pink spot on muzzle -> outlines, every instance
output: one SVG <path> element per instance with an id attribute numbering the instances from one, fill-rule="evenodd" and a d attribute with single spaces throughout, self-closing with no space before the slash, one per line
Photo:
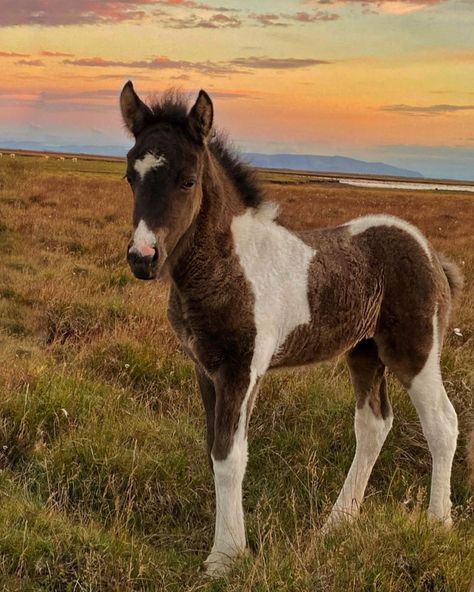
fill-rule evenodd
<path id="1" fill-rule="evenodd" d="M 136 250 L 144 257 L 149 256 L 154 256 L 155 252 L 155 248 L 153 247 L 148 243 L 144 241 L 141 241 L 135 245 Z"/>

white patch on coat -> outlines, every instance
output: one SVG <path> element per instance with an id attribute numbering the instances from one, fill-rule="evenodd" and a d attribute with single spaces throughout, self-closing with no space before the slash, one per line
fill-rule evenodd
<path id="1" fill-rule="evenodd" d="M 428 511 L 430 515 L 450 525 L 451 519 L 450 480 L 453 459 L 457 444 L 458 426 L 456 411 L 447 396 L 442 380 L 440 365 L 440 349 L 437 310 L 433 318 L 433 342 L 431 351 L 422 370 L 413 380 L 409 390 L 410 396 L 419 416 L 425 437 L 428 443 L 433 462 L 430 501 Z"/>
<path id="2" fill-rule="evenodd" d="M 309 323 L 311 318 L 308 297 L 308 277 L 310 264 L 315 254 L 314 250 L 286 228 L 274 221 L 276 210 L 274 204 L 265 204 L 260 209 L 249 209 L 243 214 L 234 218 L 231 227 L 235 250 L 245 275 L 251 286 L 255 298 L 254 311 L 256 334 L 254 353 L 251 366 L 257 377 L 264 376 L 273 356 L 284 343 L 289 334 L 298 326 Z"/>
<path id="3" fill-rule="evenodd" d="M 156 155 L 150 152 L 149 152 L 141 159 L 137 159 L 134 164 L 134 168 L 138 173 L 142 181 L 147 173 L 151 170 L 158 168 L 165 165 L 167 161 L 164 155 Z"/>
<path id="4" fill-rule="evenodd" d="M 364 496 L 367 484 L 374 465 L 379 455 L 384 442 L 392 426 L 393 418 L 392 413 L 385 419 L 375 416 L 367 400 L 362 409 L 356 408 L 354 425 L 356 438 L 356 450 L 354 458 L 342 489 L 327 521 L 324 527 L 325 531 L 344 519 L 349 519 L 357 515 Z"/>
<path id="5" fill-rule="evenodd" d="M 246 434 L 247 416 L 247 408 L 249 400 L 256 387 L 257 381 L 256 373 L 252 371 L 250 377 L 249 384 L 240 411 L 238 426 L 233 438 L 232 448 L 225 460 L 213 460 L 216 497 L 216 518 L 214 543 L 210 554 L 205 563 L 208 573 L 217 575 L 226 571 L 233 559 L 244 551 L 246 546 L 245 528 L 242 501 L 242 484 L 246 469 L 248 454 L 248 447 Z"/>
<path id="6" fill-rule="evenodd" d="M 367 215 L 350 221 L 343 226 L 349 226 L 349 230 L 352 236 L 362 233 L 371 228 L 378 226 L 396 227 L 404 231 L 412 236 L 424 250 L 431 261 L 432 257 L 432 253 L 428 241 L 418 228 L 406 221 L 397 217 L 388 215 Z"/>
<path id="7" fill-rule="evenodd" d="M 141 220 L 138 225 L 134 232 L 132 245 L 129 250 L 140 254 L 144 256 L 152 254 L 152 250 L 156 247 L 156 237 L 154 233 L 149 229 L 145 221 Z"/>

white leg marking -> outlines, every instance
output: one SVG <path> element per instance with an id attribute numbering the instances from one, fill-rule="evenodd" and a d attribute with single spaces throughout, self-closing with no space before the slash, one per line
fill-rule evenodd
<path id="1" fill-rule="evenodd" d="M 142 159 L 137 159 L 134 164 L 134 168 L 138 173 L 142 181 L 147 173 L 152 170 L 165 165 L 167 161 L 164 155 L 156 155 L 152 153 L 146 153 Z"/>
<path id="2" fill-rule="evenodd" d="M 393 417 L 391 413 L 386 419 L 376 417 L 367 401 L 361 409 L 356 408 L 355 417 L 356 452 L 351 466 L 342 489 L 327 521 L 323 528 L 324 532 L 341 520 L 353 518 L 358 514 L 360 506 L 363 500 L 367 484 L 374 465 L 378 457 L 384 442 L 392 426 Z"/>
<path id="3" fill-rule="evenodd" d="M 384 226 L 395 227 L 405 231 L 415 239 L 423 249 L 431 261 L 432 257 L 431 250 L 427 239 L 417 227 L 404 220 L 394 216 L 386 215 L 368 215 L 352 220 L 343 226 L 348 226 L 350 232 L 352 236 L 363 233 L 370 228 L 377 226 Z"/>
<path id="4" fill-rule="evenodd" d="M 130 247 L 130 251 L 135 252 L 143 256 L 153 255 L 156 244 L 156 237 L 154 233 L 149 229 L 145 221 L 141 220 L 138 225 L 134 233 L 132 246 Z"/>
<path id="5" fill-rule="evenodd" d="M 457 443 L 458 429 L 457 415 L 447 396 L 442 380 L 440 366 L 440 356 L 437 311 L 433 319 L 433 346 L 423 369 L 414 379 L 409 389 L 411 399 L 419 415 L 425 437 L 428 443 L 433 462 L 430 501 L 428 511 L 430 515 L 442 521 L 448 526 L 452 523 L 451 516 L 450 484 L 452 464 Z"/>
<path id="6" fill-rule="evenodd" d="M 246 543 L 242 501 L 242 484 L 247 462 L 247 441 L 246 437 L 247 405 L 260 377 L 265 374 L 273 356 L 294 328 L 311 320 L 307 293 L 309 265 L 314 255 L 314 250 L 292 233 L 274 221 L 276 210 L 272 204 L 266 204 L 257 210 L 249 209 L 242 215 L 234 218 L 231 226 L 235 248 L 246 277 L 251 285 L 255 298 L 254 316 L 256 327 L 256 335 L 251 367 L 251 376 L 248 388 L 241 407 L 238 427 L 235 433 L 232 448 L 225 460 L 213 460 L 216 492 L 216 524 L 214 545 L 205 563 L 208 574 L 219 576 L 227 571 L 234 558 L 245 550 Z"/>
<path id="7" fill-rule="evenodd" d="M 242 484 L 247 463 L 248 449 L 246 434 L 247 412 L 247 404 L 256 386 L 257 380 L 255 373 L 251 371 L 251 379 L 245 396 L 241 406 L 238 426 L 234 436 L 232 448 L 225 460 L 213 460 L 216 497 L 216 513 L 215 536 L 213 547 L 209 556 L 205 561 L 206 569 L 209 575 L 219 576 L 226 572 L 230 566 L 233 559 L 245 551 L 246 543 L 244 519 L 242 501 Z"/>

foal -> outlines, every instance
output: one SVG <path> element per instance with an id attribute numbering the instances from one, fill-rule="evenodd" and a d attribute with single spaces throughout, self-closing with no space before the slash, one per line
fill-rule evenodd
<path id="1" fill-rule="evenodd" d="M 362 217 L 334 228 L 292 232 L 276 221 L 276 207 L 263 201 L 261 191 L 251 172 L 232 155 L 219 137 L 212 134 L 213 107 L 209 96 L 202 90 L 190 112 L 181 99 L 169 95 L 150 107 L 143 104 L 128 81 L 121 94 L 121 111 L 127 128 L 135 136 L 135 144 L 128 154 L 127 177 L 134 194 L 133 237 L 128 247 L 128 261 L 135 276 L 141 279 L 169 278 L 171 284 L 168 314 L 172 327 L 194 364 L 207 418 L 207 447 L 215 478 L 216 517 L 214 545 L 205 565 L 210 574 L 222 574 L 246 547 L 242 502 L 242 484 L 247 461 L 247 428 L 258 388 L 267 369 L 301 365 L 346 355 L 356 396 L 355 427 L 357 445 L 353 463 L 325 527 L 357 514 L 373 466 L 392 424 L 392 412 L 387 393 L 385 373 L 387 366 L 407 389 L 417 410 L 432 455 L 433 469 L 429 514 L 450 525 L 450 472 L 457 439 L 457 417 L 442 384 L 439 358 L 453 297 L 461 288 L 461 278 L 455 266 L 436 253 L 418 229 L 399 218 L 379 215 Z"/>

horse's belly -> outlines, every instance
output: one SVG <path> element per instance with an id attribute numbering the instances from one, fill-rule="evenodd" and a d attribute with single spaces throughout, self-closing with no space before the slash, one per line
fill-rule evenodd
<path id="1" fill-rule="evenodd" d="M 294 329 L 273 355 L 270 367 L 291 366 L 303 365 L 331 359 L 350 350 L 361 340 L 374 335 L 380 310 L 380 295 L 374 291 L 371 296 L 367 294 L 365 298 L 344 299 L 344 302 L 335 302 L 333 307 L 327 309 L 323 306 L 316 307 L 313 302 L 311 321 Z"/>

